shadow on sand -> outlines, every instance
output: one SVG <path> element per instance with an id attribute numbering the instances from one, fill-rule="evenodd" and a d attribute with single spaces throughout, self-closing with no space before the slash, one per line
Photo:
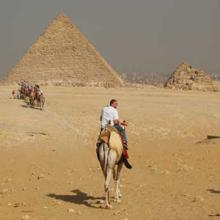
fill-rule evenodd
<path id="1" fill-rule="evenodd" d="M 213 214 L 207 215 L 210 217 L 220 217 L 220 214 L 218 212 L 217 214 Z"/>
<path id="2" fill-rule="evenodd" d="M 211 189 L 207 189 L 208 192 L 215 194 L 220 194 L 220 190 Z"/>
<path id="3" fill-rule="evenodd" d="M 104 197 L 97 197 L 89 196 L 88 194 L 77 189 L 72 191 L 70 191 L 74 193 L 74 195 L 66 195 L 48 194 L 47 196 L 58 200 L 62 200 L 62 201 L 74 203 L 80 205 L 84 205 L 91 208 L 103 208 L 100 205 L 100 200 L 104 200 Z"/>
<path id="4" fill-rule="evenodd" d="M 26 104 L 22 104 L 21 107 L 26 108 L 30 108 L 30 106 Z"/>
<path id="5" fill-rule="evenodd" d="M 29 108 L 42 111 L 38 106 L 32 106 L 25 104 L 27 105 L 23 104 L 20 106 L 24 108 Z"/>
<path id="6" fill-rule="evenodd" d="M 214 194 L 220 194 L 220 190 L 211 189 L 207 189 L 208 192 Z M 212 217 L 220 217 L 220 213 L 215 213 L 217 214 L 210 214 L 207 216 Z"/>
<path id="7" fill-rule="evenodd" d="M 196 142 L 196 144 L 215 144 L 216 142 L 214 141 L 219 140 L 220 140 L 220 136 L 214 135 L 206 135 L 208 136 L 204 139 L 200 141 Z"/>

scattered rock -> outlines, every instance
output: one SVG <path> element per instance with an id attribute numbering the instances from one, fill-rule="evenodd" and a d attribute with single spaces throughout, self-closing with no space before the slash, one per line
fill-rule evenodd
<path id="1" fill-rule="evenodd" d="M 118 209 L 118 211 L 113 212 L 113 215 L 119 215 L 121 213 Z"/>
<path id="2" fill-rule="evenodd" d="M 37 178 L 39 180 L 44 178 L 45 177 L 44 174 L 40 174 Z"/>
<path id="3" fill-rule="evenodd" d="M 16 202 L 18 203 L 14 203 L 13 207 L 15 208 L 22 207 L 26 207 L 26 203 L 24 202 L 19 203 L 21 202 Z"/>
<path id="4" fill-rule="evenodd" d="M 68 207 L 67 212 L 72 213 L 76 212 L 75 211 L 73 208 L 69 208 Z"/>
<path id="5" fill-rule="evenodd" d="M 64 202 L 58 200 L 54 200 L 54 203 L 60 205 Z"/>
<path id="6" fill-rule="evenodd" d="M 193 198 L 192 202 L 200 202 L 204 201 L 204 198 L 201 196 L 197 196 Z"/>
<path id="7" fill-rule="evenodd" d="M 25 220 L 29 220 L 30 218 L 30 216 L 29 215 L 25 215 L 20 219 Z"/>
<path id="8" fill-rule="evenodd" d="M 183 194 L 182 196 L 193 202 L 201 202 L 205 200 L 202 196 L 196 196 L 189 194 Z"/>
<path id="9" fill-rule="evenodd" d="M 189 166 L 185 164 L 184 165 L 180 165 L 182 166 L 177 170 L 177 172 L 182 171 L 186 171 L 187 172 L 193 170 L 193 167 Z"/>
<path id="10" fill-rule="evenodd" d="M 161 172 L 161 173 L 166 175 L 170 175 L 172 173 L 168 170 L 164 170 L 162 171 Z"/>

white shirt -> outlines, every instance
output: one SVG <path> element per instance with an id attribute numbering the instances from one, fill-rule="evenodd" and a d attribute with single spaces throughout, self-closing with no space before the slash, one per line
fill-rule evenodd
<path id="1" fill-rule="evenodd" d="M 111 106 L 107 106 L 103 108 L 101 114 L 100 120 L 101 122 L 101 128 L 105 128 L 109 123 L 110 120 L 112 126 L 113 124 L 114 126 L 113 120 L 118 120 L 119 118 L 118 112 L 117 109 Z"/>

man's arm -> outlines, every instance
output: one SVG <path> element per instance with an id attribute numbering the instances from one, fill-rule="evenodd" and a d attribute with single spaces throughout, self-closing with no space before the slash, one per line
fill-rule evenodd
<path id="1" fill-rule="evenodd" d="M 128 124 L 124 119 L 122 122 L 119 120 L 119 116 L 117 111 L 115 111 L 113 122 L 115 124 L 124 126 L 128 126 Z"/>
<path id="2" fill-rule="evenodd" d="M 128 122 L 124 120 L 123 121 L 122 123 L 121 121 L 121 125 L 126 126 L 128 126 Z"/>
<path id="3" fill-rule="evenodd" d="M 116 124 L 120 125 L 119 114 L 118 116 L 118 112 L 115 108 L 115 111 L 113 111 L 113 124 L 115 125 Z"/>

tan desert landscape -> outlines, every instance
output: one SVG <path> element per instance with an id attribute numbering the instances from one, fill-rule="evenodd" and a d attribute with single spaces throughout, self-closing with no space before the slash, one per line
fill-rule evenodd
<path id="1" fill-rule="evenodd" d="M 0 79 L 0 220 L 91 220 L 198 220 L 219 219 L 220 211 L 220 83 L 216 82 L 218 65 L 208 64 L 206 57 L 196 57 L 202 52 L 197 48 L 197 55 L 189 51 L 188 43 L 182 50 L 172 41 L 173 46 L 178 53 L 185 52 L 168 63 L 169 70 L 175 66 L 178 57 L 195 59 L 204 70 L 185 61 L 181 62 L 165 82 L 162 78 L 168 69 L 161 70 L 165 62 L 162 51 L 166 51 L 167 57 L 176 55 L 170 50 L 166 50 L 161 43 L 168 41 L 159 35 L 153 38 L 159 40 L 149 44 L 159 45 L 160 52 L 148 49 L 141 55 L 142 47 L 138 47 L 138 38 L 131 43 L 122 45 L 129 39 L 128 33 L 121 42 L 118 38 L 102 35 L 106 31 L 97 25 L 90 35 L 96 38 L 102 36 L 100 43 L 104 45 L 104 36 L 109 38 L 109 58 L 113 47 L 118 49 L 116 59 L 124 58 L 120 51 L 136 45 L 136 60 L 126 60 L 127 64 L 120 63 L 121 68 L 132 68 L 127 73 L 119 72 L 110 65 L 68 16 L 60 12 L 44 29 L 41 34 L 19 60 L 16 51 L 16 62 Z M 120 119 L 128 122 L 127 131 L 130 161 L 134 169 L 129 170 L 123 167 L 120 184 L 122 199 L 120 203 L 114 202 L 114 183 L 112 179 L 110 191 L 112 209 L 105 207 L 104 178 L 96 154 L 96 144 L 100 129 L 100 117 L 101 109 L 108 104 L 111 99 L 118 99 Z M 25 100 L 12 98 L 12 90 L 18 90 Z M 161 68 L 158 73 L 147 65 L 155 61 Z M 121 27 L 112 31 L 120 35 L 127 32 Z M 148 46 L 149 28 L 146 24 L 147 36 L 142 45 Z M 135 35 L 139 37 L 144 33 L 134 30 Z M 207 55 L 211 59 L 216 58 L 214 51 L 209 47 L 214 56 Z M 33 107 L 37 102 L 43 110 Z M 131 28 L 138 25 L 126 22 Z M 19 46 L 17 42 L 7 42 L 13 45 Z M 31 30 L 36 29 L 30 20 Z M 122 151 L 121 137 L 118 137 L 120 146 Z M 178 44 L 184 45 L 180 38 Z M 151 74 L 155 74 L 150 83 Z M 200 34 L 197 43 L 202 39 Z M 86 12 L 82 13 L 86 20 Z M 142 72 L 136 74 L 135 69 Z M 161 14 L 156 10 L 154 14 Z M 35 23 L 40 23 L 37 18 Z M 178 39 L 178 35 L 172 35 Z M 187 31 L 185 35 L 190 36 Z"/>
<path id="2" fill-rule="evenodd" d="M 33 108 L 27 108 L 24 101 L 10 98 L 11 92 L 16 86 L 0 86 L 0 159 L 1 163 L 0 176 L 0 219 L 4 220 L 31 219 L 39 220 L 82 219 L 118 219 L 122 220 L 163 219 L 175 220 L 218 219 L 220 215 L 220 139 L 205 139 L 209 135 L 220 135 L 220 92 L 178 91 L 147 86 L 143 88 L 122 88 L 112 89 L 81 87 L 61 87 L 51 86 L 43 87 L 46 99 L 44 112 Z M 122 200 L 119 205 L 112 201 L 113 209 L 105 209 L 102 203 L 104 196 L 104 179 L 95 152 L 97 136 L 99 132 L 99 119 L 101 108 L 107 104 L 112 97 L 119 100 L 119 112 L 121 119 L 125 119 L 130 123 L 127 130 L 130 160 L 133 166 L 132 170 L 123 169 L 121 173 L 121 182 Z M 111 181 L 111 196 L 113 196 L 114 181 Z"/>

